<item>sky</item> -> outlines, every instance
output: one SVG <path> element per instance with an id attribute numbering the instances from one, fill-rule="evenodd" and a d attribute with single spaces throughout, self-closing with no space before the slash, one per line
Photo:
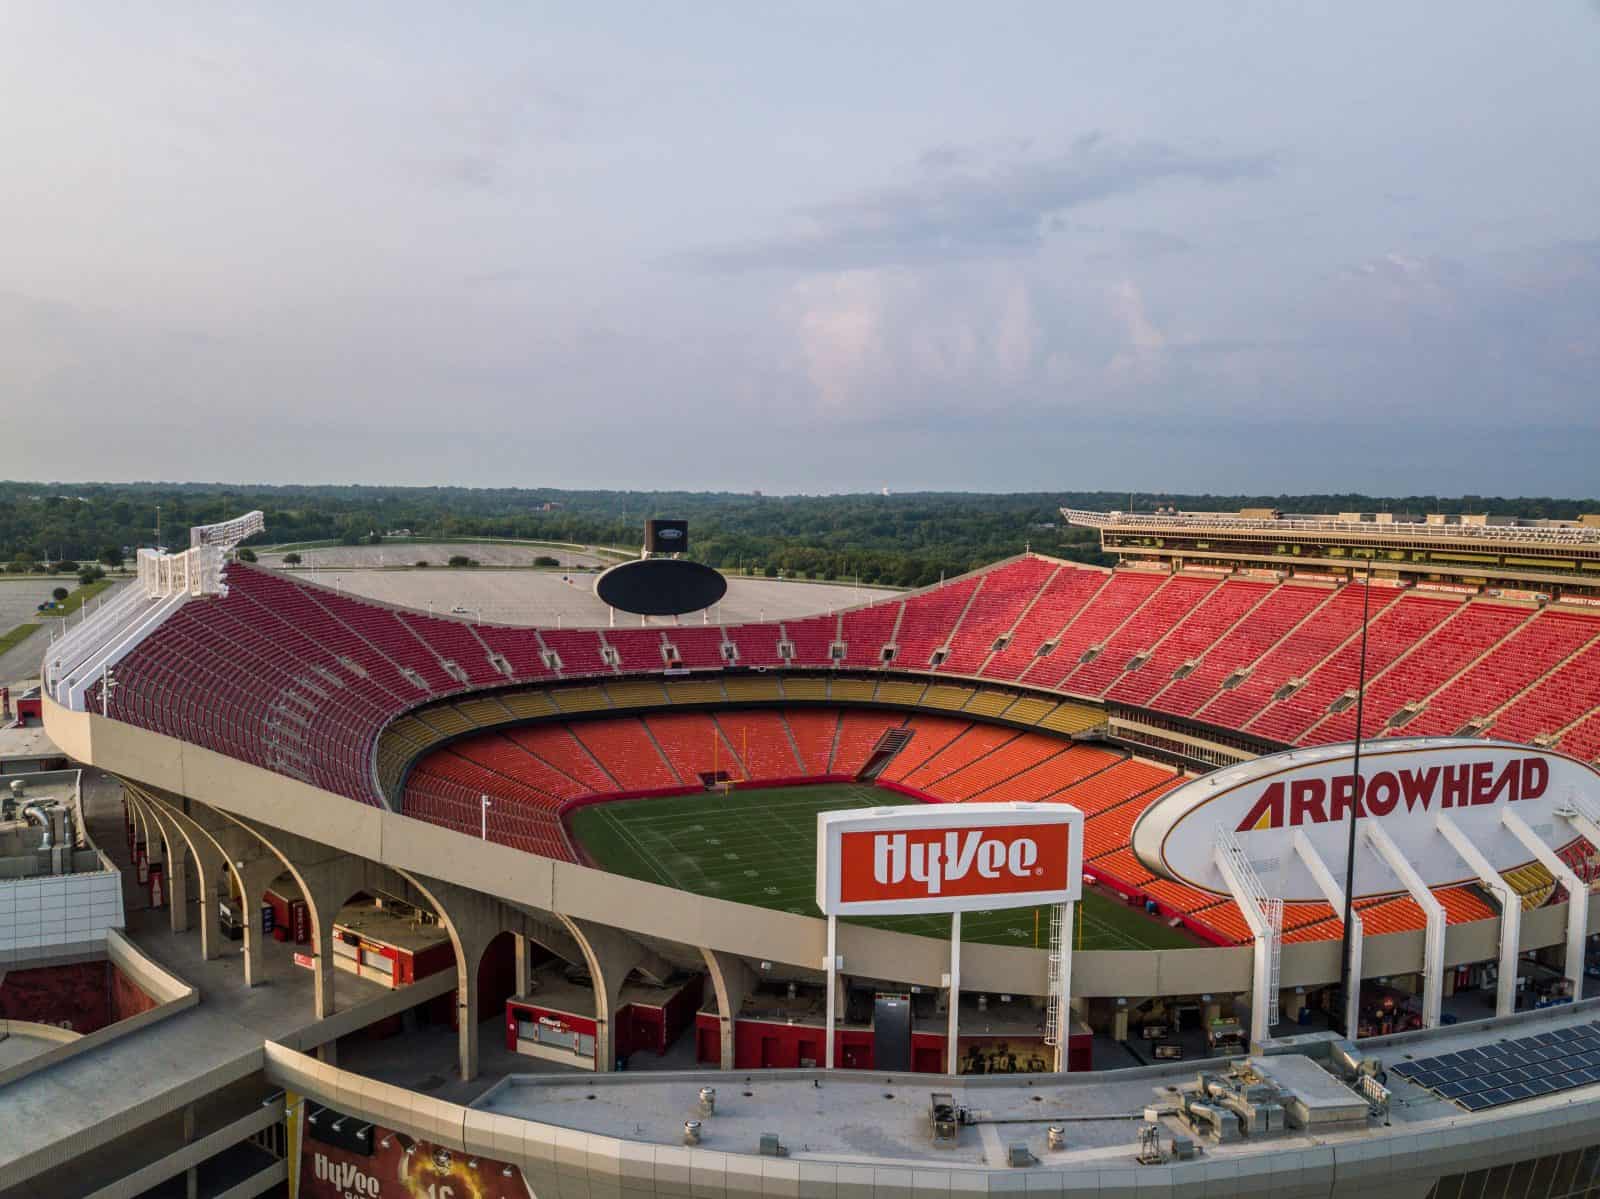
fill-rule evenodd
<path id="1" fill-rule="evenodd" d="M 1600 0 L 1191 4 L 605 3 L 63 4 L 10 0 L 0 13 L 0 478 L 676 488 L 808 493 L 891 489 L 1600 495 Z"/>

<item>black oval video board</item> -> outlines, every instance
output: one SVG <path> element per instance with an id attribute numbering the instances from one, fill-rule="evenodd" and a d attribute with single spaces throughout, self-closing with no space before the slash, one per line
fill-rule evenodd
<path id="1" fill-rule="evenodd" d="M 594 591 L 603 602 L 622 611 L 642 615 L 681 615 L 708 608 L 724 597 L 728 582 L 717 570 L 705 565 L 680 559 L 652 558 L 634 560 L 611 567 L 596 578 Z"/>

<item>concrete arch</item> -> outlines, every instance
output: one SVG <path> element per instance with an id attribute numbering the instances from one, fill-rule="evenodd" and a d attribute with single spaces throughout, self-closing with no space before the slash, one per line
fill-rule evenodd
<path id="1" fill-rule="evenodd" d="M 161 831 L 164 848 L 166 898 L 169 911 L 169 925 L 173 933 L 187 932 L 189 926 L 188 905 L 188 865 L 193 856 L 187 841 L 170 818 L 156 806 L 124 790 L 129 803 L 145 811 L 147 816 Z"/>
<path id="2" fill-rule="evenodd" d="M 243 905 L 244 960 L 246 984 L 253 987 L 264 981 L 264 935 L 257 917 L 266 888 L 288 865 L 266 844 L 247 831 L 197 803 L 191 803 L 187 813 L 170 801 L 157 799 L 180 825 L 189 828 L 195 836 L 209 841 L 228 872 L 232 874 L 239 885 Z"/>
<path id="3" fill-rule="evenodd" d="M 202 959 L 214 960 L 221 951 L 218 903 L 220 886 L 227 867 L 226 857 L 214 841 L 182 817 L 182 813 L 148 795 L 135 785 L 124 780 L 125 793 L 136 796 L 153 810 L 160 811 L 186 847 L 188 856 L 195 864 L 199 894 L 199 915 Z"/>
<path id="4" fill-rule="evenodd" d="M 734 1068 L 735 1052 L 735 1023 L 745 998 L 754 992 L 757 980 L 755 972 L 739 956 L 705 947 L 699 947 L 718 1002 L 720 1068 L 730 1070 Z"/>
<path id="5" fill-rule="evenodd" d="M 402 875 L 429 901 L 450 938 L 455 952 L 457 976 L 456 1006 L 459 1069 L 463 1082 L 477 1077 L 479 1057 L 478 1022 L 476 1018 L 478 995 L 478 970 L 489 943 L 502 931 L 509 911 L 499 900 L 422 874 L 400 871 Z"/>
<path id="6" fill-rule="evenodd" d="M 614 1070 L 615 1020 L 621 991 L 629 975 L 636 970 L 657 982 L 665 983 L 673 969 L 652 950 L 620 930 L 557 913 L 582 950 L 594 990 L 596 1033 L 596 1069 L 603 1072 Z"/>

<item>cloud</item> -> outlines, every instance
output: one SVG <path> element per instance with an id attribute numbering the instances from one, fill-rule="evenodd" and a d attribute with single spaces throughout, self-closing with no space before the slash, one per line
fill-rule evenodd
<path id="1" fill-rule="evenodd" d="M 1172 181 L 1223 183 L 1264 177 L 1275 169 L 1272 155 L 1201 152 L 1152 141 L 1125 143 L 1090 134 L 1057 153 L 1039 154 L 1027 143 L 1005 143 L 993 149 L 938 147 L 923 153 L 911 180 L 799 211 L 799 229 L 734 245 L 706 247 L 677 257 L 681 264 L 708 270 L 730 272 L 768 269 L 835 270 L 934 263 L 1031 253 L 1041 245 L 1050 222 L 1063 212 Z"/>
<path id="2" fill-rule="evenodd" d="M 1154 229 L 1129 229 L 1118 232 L 1115 247 L 1088 255 L 1089 262 L 1121 262 L 1144 263 L 1188 252 L 1194 248 L 1192 242 L 1181 236 Z"/>

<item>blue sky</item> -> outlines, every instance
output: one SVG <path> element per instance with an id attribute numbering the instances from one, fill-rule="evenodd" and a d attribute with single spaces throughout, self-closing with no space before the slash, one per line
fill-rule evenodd
<path id="1" fill-rule="evenodd" d="M 771 492 L 933 488 L 1600 494 L 1600 104 L 1595 103 L 1600 6 L 1578 0 L 1522 5 L 1464 0 L 1448 5 L 693 4 L 6 5 L 0 8 L 0 226 L 7 230 L 0 279 L 0 477 L 760 488 Z"/>

